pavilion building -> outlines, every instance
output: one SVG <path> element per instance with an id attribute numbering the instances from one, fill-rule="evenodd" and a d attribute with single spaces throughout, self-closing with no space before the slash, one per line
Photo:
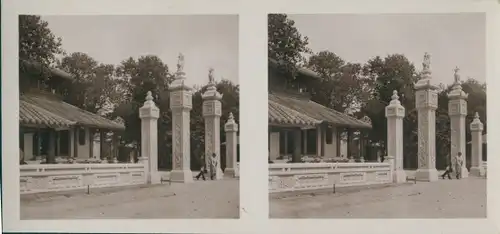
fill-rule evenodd
<path id="1" fill-rule="evenodd" d="M 20 163 L 26 164 L 49 163 L 47 164 L 74 162 L 97 162 L 105 155 L 116 158 L 118 150 L 116 134 L 109 134 L 113 131 L 122 131 L 126 128 L 123 123 L 116 122 L 99 115 L 84 110 L 63 101 L 66 86 L 74 80 L 69 73 L 53 68 L 43 68 L 38 62 L 20 60 L 19 80 L 20 84 L 19 111 L 20 141 Z M 107 153 L 103 152 L 104 144 L 100 144 L 99 158 L 94 156 L 94 142 L 99 141 L 103 142 L 109 135 L 113 136 L 113 150 Z M 98 141 L 95 135 L 99 136 Z M 41 77 L 49 77 L 44 79 Z"/>
<path id="2" fill-rule="evenodd" d="M 269 59 L 268 66 L 268 81 L 269 93 L 268 100 L 269 138 L 269 160 L 275 162 L 291 161 L 296 162 L 308 161 L 309 157 L 317 161 L 362 161 L 366 160 L 377 161 L 377 155 L 367 153 L 370 148 L 366 135 L 367 131 L 371 129 L 371 122 L 368 118 L 358 119 L 351 115 L 339 112 L 313 101 L 308 93 L 313 82 L 318 82 L 321 78 L 313 71 L 303 68 L 299 68 L 295 79 L 286 79 L 289 74 L 280 68 L 280 64 L 273 59 Z"/>

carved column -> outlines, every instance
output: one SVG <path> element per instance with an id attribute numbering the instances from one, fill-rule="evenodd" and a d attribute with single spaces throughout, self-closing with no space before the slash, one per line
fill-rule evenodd
<path id="1" fill-rule="evenodd" d="M 237 139 L 238 125 L 235 121 L 232 113 L 230 113 L 227 121 L 225 125 L 226 141 L 226 167 L 224 175 L 228 177 L 236 177 L 236 175 L 239 175 L 238 168 L 236 167 L 237 157 L 237 143 L 238 145 Z"/>
<path id="2" fill-rule="evenodd" d="M 476 111 L 474 119 L 470 125 L 471 135 L 472 135 L 471 158 L 471 167 L 470 174 L 473 176 L 485 176 L 485 171 L 483 166 L 482 157 L 482 150 L 483 138 L 482 140 L 483 124 L 479 119 L 479 115 Z"/>
<path id="3" fill-rule="evenodd" d="M 426 181 L 438 181 L 438 172 L 436 169 L 436 152 L 435 143 L 436 139 L 435 134 L 435 111 L 437 108 L 437 103 L 438 99 L 437 92 L 438 87 L 432 84 L 431 83 L 431 73 L 429 68 L 430 64 L 430 57 L 426 52 L 423 65 L 424 68 L 422 73 L 423 77 L 415 84 L 416 94 L 416 107 L 418 111 L 418 168 L 415 175 L 417 180 Z"/>
<path id="4" fill-rule="evenodd" d="M 467 100 L 468 95 L 463 91 L 459 81 L 458 68 L 455 71 L 455 81 L 452 89 L 448 95 L 449 100 L 448 107 L 448 111 L 450 119 L 451 135 L 451 149 L 450 153 L 453 158 L 460 152 L 463 154 L 464 162 L 461 171 L 462 178 L 468 177 L 468 171 L 466 167 L 466 127 L 465 118 L 467 114 Z"/>
<path id="5" fill-rule="evenodd" d="M 183 56 L 180 55 L 175 79 L 169 87 L 170 95 L 170 106 L 172 113 L 172 158 L 172 170 L 170 174 L 170 181 L 175 182 L 188 183 L 193 182 L 193 176 L 190 167 L 190 111 L 192 108 L 192 97 L 191 88 L 185 84 L 185 74 L 183 71 Z"/>
<path id="6" fill-rule="evenodd" d="M 207 86 L 207 90 L 202 94 L 203 102 L 203 114 L 205 125 L 205 158 L 208 171 L 212 173 L 210 165 L 212 154 L 216 154 L 217 165 L 215 177 L 217 180 L 223 178 L 223 173 L 221 169 L 220 150 L 220 118 L 222 110 L 221 103 L 222 95 L 216 89 L 214 80 L 212 74 L 213 70 L 211 68 L 209 75 L 209 83 Z"/>
<path id="7" fill-rule="evenodd" d="M 406 174 L 403 168 L 403 119 L 405 115 L 405 108 L 401 104 L 396 90 L 393 90 L 392 100 L 389 105 L 385 109 L 385 115 L 387 119 L 387 150 L 388 156 L 394 157 L 393 178 L 394 183 L 402 183 L 406 182 Z"/>
<path id="8" fill-rule="evenodd" d="M 151 91 L 148 91 L 144 105 L 139 109 L 139 116 L 141 120 L 141 160 L 145 165 L 146 169 L 146 173 L 145 177 L 148 184 L 159 184 L 161 181 L 161 177 L 158 172 L 158 152 L 157 141 L 158 143 L 157 134 L 157 121 L 159 117 L 159 110 L 154 103 Z M 101 147 L 104 143 L 104 141 L 101 137 Z M 101 136 L 105 135 L 101 133 Z"/>

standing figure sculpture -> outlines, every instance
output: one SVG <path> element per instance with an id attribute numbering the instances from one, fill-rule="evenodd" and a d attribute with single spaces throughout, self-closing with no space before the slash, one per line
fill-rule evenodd
<path id="1" fill-rule="evenodd" d="M 208 84 L 214 84 L 215 82 L 214 78 L 214 74 L 212 73 L 214 73 L 214 69 L 212 68 L 209 69 L 209 73 L 208 77 L 209 75 L 209 80 Z"/>
<path id="2" fill-rule="evenodd" d="M 184 55 L 181 53 L 179 53 L 177 67 L 177 73 L 182 72 L 184 68 Z"/>

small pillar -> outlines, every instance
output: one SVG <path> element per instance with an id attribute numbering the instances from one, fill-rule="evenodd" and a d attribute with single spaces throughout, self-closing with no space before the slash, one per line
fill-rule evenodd
<path id="1" fill-rule="evenodd" d="M 405 115 L 405 109 L 400 103 L 398 94 L 396 90 L 394 90 L 390 104 L 385 108 L 385 115 L 387 119 L 387 150 L 388 156 L 394 159 L 393 174 L 393 182 L 398 183 L 402 183 L 406 182 L 406 174 L 403 168 L 403 119 Z"/>
<path id="2" fill-rule="evenodd" d="M 460 82 L 460 78 L 458 74 L 459 69 L 456 67 L 454 76 L 455 80 L 452 89 L 448 95 L 449 100 L 448 107 L 448 111 L 450 119 L 451 135 L 451 156 L 455 157 L 460 151 L 464 157 L 464 162 L 461 169 L 461 177 L 464 178 L 468 177 L 468 171 L 466 167 L 466 127 L 465 118 L 467 114 L 467 102 L 466 100 L 468 96 L 462 89 Z"/>
<path id="3" fill-rule="evenodd" d="M 415 84 L 416 94 L 416 107 L 418 111 L 418 168 L 415 175 L 416 180 L 432 182 L 438 180 L 438 172 L 436 169 L 436 149 L 435 145 L 436 141 L 435 130 L 435 110 L 437 109 L 438 101 L 437 86 L 431 84 L 430 55 L 425 52 L 423 66 L 422 79 Z"/>
<path id="4" fill-rule="evenodd" d="M 170 178 L 171 182 L 175 182 L 188 183 L 193 182 L 193 175 L 190 166 L 190 112 L 192 108 L 192 97 L 191 88 L 185 84 L 185 73 L 183 72 L 184 62 L 184 58 L 181 53 L 178 58 L 177 71 L 175 75 L 176 77 L 169 88 L 170 94 L 170 107 L 172 111 L 172 131 L 173 129 L 172 138 L 172 170 L 170 174 Z"/>
<path id="5" fill-rule="evenodd" d="M 207 90 L 202 94 L 203 102 L 203 114 L 205 125 L 205 157 L 207 169 L 211 175 L 213 173 L 211 167 L 209 166 L 212 159 L 212 154 L 216 153 L 217 166 L 215 174 L 215 179 L 219 180 L 223 178 L 223 173 L 221 168 L 220 151 L 220 119 L 222 111 L 221 100 L 223 95 L 217 91 L 213 75 L 213 69 L 209 69 L 209 82 L 207 86 Z"/>
<path id="6" fill-rule="evenodd" d="M 23 149 L 24 155 L 24 160 L 26 161 L 31 160 L 34 158 L 33 155 L 33 139 L 34 133 L 24 133 L 24 151 Z"/>
<path id="7" fill-rule="evenodd" d="M 301 131 L 300 129 L 297 129 L 293 130 L 293 138 L 294 146 L 292 154 L 292 162 L 297 163 L 298 163 L 302 162 L 301 153 Z"/>
<path id="8" fill-rule="evenodd" d="M 482 140 L 483 123 L 480 121 L 478 112 L 476 112 L 474 118 L 474 119 L 470 125 L 471 134 L 472 138 L 471 155 L 471 167 L 470 174 L 473 176 L 485 176 L 485 171 L 483 166 L 482 155 L 482 150 L 483 138 Z"/>
<path id="9" fill-rule="evenodd" d="M 237 159 L 237 146 L 238 142 L 237 139 L 238 125 L 235 121 L 232 113 L 230 113 L 227 121 L 225 125 L 226 141 L 226 168 L 224 174 L 225 176 L 233 178 L 239 175 L 238 168 L 236 167 Z"/>
<path id="10" fill-rule="evenodd" d="M 154 103 L 151 91 L 148 91 L 144 105 L 139 109 L 139 116 L 141 120 L 141 162 L 144 163 L 146 172 L 146 183 L 151 184 L 159 184 L 161 181 L 161 177 L 158 172 L 158 152 L 157 141 L 158 143 L 157 134 L 157 121 L 159 117 L 159 110 Z M 104 135 L 101 130 L 101 148 L 104 143 L 104 139 L 102 137 Z M 102 161 L 109 161 L 106 159 Z"/>

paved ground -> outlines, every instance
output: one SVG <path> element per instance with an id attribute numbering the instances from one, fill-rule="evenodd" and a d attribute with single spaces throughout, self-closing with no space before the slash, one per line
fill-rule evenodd
<path id="1" fill-rule="evenodd" d="M 467 178 L 462 180 L 440 180 L 432 183 L 426 182 L 409 183 L 397 186 L 369 188 L 362 188 L 355 191 L 332 193 L 327 194 L 291 196 L 270 199 L 270 218 L 486 218 L 486 178 Z"/>
<path id="2" fill-rule="evenodd" d="M 81 191 L 72 193 L 30 196 L 21 196 L 21 219 L 72 219 L 85 218 L 92 219 L 115 218 L 145 219 L 150 218 L 239 218 L 239 180 L 233 179 L 226 179 L 218 181 L 196 181 L 192 184 L 165 184 L 161 185 L 108 189 L 95 189 L 88 195 Z"/>

